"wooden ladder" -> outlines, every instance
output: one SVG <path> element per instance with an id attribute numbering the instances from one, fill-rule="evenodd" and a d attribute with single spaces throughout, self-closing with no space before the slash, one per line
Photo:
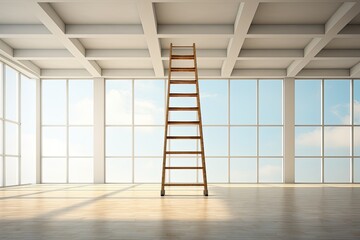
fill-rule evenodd
<path id="1" fill-rule="evenodd" d="M 169 71 L 168 76 L 168 90 L 166 110 L 165 132 L 164 143 L 163 162 L 162 175 L 161 196 L 165 196 L 165 186 L 203 186 L 204 188 L 203 195 L 208 196 L 207 180 L 203 134 L 201 115 L 200 100 L 197 63 L 196 58 L 196 50 L 195 43 L 191 46 L 173 46 L 171 42 L 170 47 Z M 165 183 L 166 170 L 202 170 L 203 175 L 203 183 Z M 193 167 L 175 167 L 167 166 L 167 158 L 171 155 L 182 155 L 180 154 L 201 156 L 201 166 Z M 183 140 L 196 140 L 200 141 L 200 151 L 168 151 L 168 141 L 173 140 L 175 141 L 180 139 Z M 169 126 L 173 125 L 190 126 L 198 126 L 198 134 L 191 136 L 169 136 Z M 175 111 L 197 111 L 197 120 L 185 121 L 171 121 L 169 118 L 169 113 Z M 196 98 L 196 106 L 188 107 L 170 107 L 170 98 Z M 196 92 L 192 93 L 175 93 L 171 92 L 171 86 L 176 84 L 190 84 L 195 85 Z M 185 60 L 192 60 L 194 64 L 192 67 L 172 67 L 172 61 L 183 61 Z M 192 79 L 176 79 L 180 77 L 172 77 L 173 72 L 183 72 L 193 74 Z M 192 54 L 181 54 L 183 55 L 173 54 L 173 50 L 177 50 L 185 49 L 192 50 Z"/>

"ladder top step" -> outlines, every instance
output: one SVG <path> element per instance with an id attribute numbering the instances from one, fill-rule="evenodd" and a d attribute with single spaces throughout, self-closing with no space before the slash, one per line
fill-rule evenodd
<path id="1" fill-rule="evenodd" d="M 170 93 L 169 96 L 172 97 L 196 97 L 199 95 L 196 93 Z"/>
<path id="2" fill-rule="evenodd" d="M 202 154 L 202 152 L 200 151 L 166 151 L 166 154 Z"/>
<path id="3" fill-rule="evenodd" d="M 192 60 L 194 59 L 194 55 L 171 55 L 171 56 L 170 58 L 174 60 Z"/>
<path id="4" fill-rule="evenodd" d="M 197 107 L 169 107 L 169 111 L 196 111 L 200 108 Z"/>
<path id="5" fill-rule="evenodd" d="M 198 136 L 167 136 L 167 139 L 199 139 L 202 137 Z"/>
<path id="6" fill-rule="evenodd" d="M 168 124 L 171 125 L 195 125 L 200 123 L 200 121 L 168 121 Z"/>
<path id="7" fill-rule="evenodd" d="M 203 169 L 203 167 L 165 167 L 165 169 L 181 170 L 186 170 L 199 169 Z"/>
<path id="8" fill-rule="evenodd" d="M 165 183 L 164 186 L 204 186 L 204 184 L 202 183 Z"/>
<path id="9" fill-rule="evenodd" d="M 196 80 L 170 80 L 170 84 L 196 84 Z"/>
<path id="10" fill-rule="evenodd" d="M 173 72 L 193 72 L 195 71 L 195 67 L 187 67 L 179 68 L 181 67 L 178 67 L 174 68 L 169 69 Z"/>
<path id="11" fill-rule="evenodd" d="M 193 48 L 193 45 L 172 45 L 173 48 Z"/>

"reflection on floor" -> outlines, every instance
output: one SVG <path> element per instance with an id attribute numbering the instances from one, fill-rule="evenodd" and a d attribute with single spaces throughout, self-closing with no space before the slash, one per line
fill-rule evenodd
<path id="1" fill-rule="evenodd" d="M 203 197 L 201 188 L 175 188 L 167 191 L 167 196 L 160 197 L 160 184 L 142 184 L 124 185 L 120 184 L 92 185 L 69 184 L 67 185 L 33 185 L 4 188 L 0 188 L 0 239 L 115 239 L 265 239 L 360 239 L 360 185 L 332 185 L 326 184 L 320 185 L 292 185 L 260 184 L 256 185 L 214 184 L 209 186 L 209 197 Z"/>

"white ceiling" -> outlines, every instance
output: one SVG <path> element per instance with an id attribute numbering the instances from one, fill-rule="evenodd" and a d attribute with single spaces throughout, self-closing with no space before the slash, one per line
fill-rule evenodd
<path id="1" fill-rule="evenodd" d="M 100 0 L 0 0 L 0 59 L 12 61 L 14 66 L 25 69 L 29 74 L 39 77 L 55 77 L 71 75 L 79 77 L 163 77 L 167 74 L 169 47 L 170 43 L 177 45 L 190 45 L 195 42 L 198 50 L 198 64 L 200 77 L 218 78 L 223 77 L 322 77 L 360 77 L 360 0 L 214 0 Z"/>

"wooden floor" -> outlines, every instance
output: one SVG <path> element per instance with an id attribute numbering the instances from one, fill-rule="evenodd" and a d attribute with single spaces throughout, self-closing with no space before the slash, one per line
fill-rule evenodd
<path id="1" fill-rule="evenodd" d="M 71 240 L 80 239 L 213 239 L 349 239 L 360 239 L 360 185 L 261 185 L 219 185 L 209 185 L 209 197 L 202 196 L 201 188 L 178 187 L 166 192 L 168 196 L 160 197 L 160 185 L 139 184 L 129 185 L 88 185 L 71 184 L 67 185 L 33 185 L 4 188 L 0 188 L 0 239 L 34 239 L 38 240 L 63 239 Z"/>

